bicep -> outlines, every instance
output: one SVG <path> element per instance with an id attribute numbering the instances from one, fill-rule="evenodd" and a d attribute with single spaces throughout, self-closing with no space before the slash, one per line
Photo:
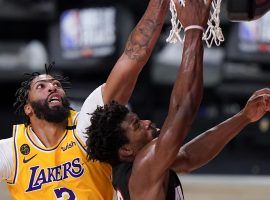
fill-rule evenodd
<path id="1" fill-rule="evenodd" d="M 10 138 L 6 139 L 0 140 L 0 181 L 6 180 L 10 179 L 12 175 L 12 171 L 14 168 L 14 164 L 13 157 L 12 152 L 13 154 L 12 146 L 13 148 L 13 142 L 12 138 Z"/>

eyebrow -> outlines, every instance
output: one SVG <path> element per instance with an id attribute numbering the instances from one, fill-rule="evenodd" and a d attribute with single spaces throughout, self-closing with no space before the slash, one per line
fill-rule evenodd
<path id="1" fill-rule="evenodd" d="M 42 79 L 37 81 L 32 85 L 34 85 L 40 82 L 52 82 L 56 80 L 57 79 L 52 78 L 50 79 Z"/>
<path id="2" fill-rule="evenodd" d="M 45 79 L 36 81 L 32 86 L 34 87 L 37 83 L 44 82 L 49 82 L 58 81 L 56 79 L 52 78 L 50 79 Z"/>

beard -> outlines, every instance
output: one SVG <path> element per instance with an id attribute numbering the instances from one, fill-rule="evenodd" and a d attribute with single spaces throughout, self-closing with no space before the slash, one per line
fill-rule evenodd
<path id="1" fill-rule="evenodd" d="M 62 100 L 62 106 L 57 106 L 50 108 L 48 104 L 48 99 L 44 100 L 33 101 L 29 103 L 32 107 L 37 118 L 40 119 L 45 120 L 52 123 L 59 123 L 64 121 L 69 117 L 70 113 L 70 104 L 67 98 L 68 97 L 63 97 Z"/>

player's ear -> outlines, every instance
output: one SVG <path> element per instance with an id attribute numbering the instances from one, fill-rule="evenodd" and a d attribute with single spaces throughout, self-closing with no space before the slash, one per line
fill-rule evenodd
<path id="1" fill-rule="evenodd" d="M 27 116 L 29 116 L 32 112 L 32 108 L 30 104 L 28 102 L 25 106 L 24 104 L 24 111 Z"/>
<path id="2" fill-rule="evenodd" d="M 129 144 L 126 144 L 121 147 L 120 148 L 118 151 L 119 156 L 120 160 L 130 161 L 131 158 L 132 160 L 134 152 Z"/>

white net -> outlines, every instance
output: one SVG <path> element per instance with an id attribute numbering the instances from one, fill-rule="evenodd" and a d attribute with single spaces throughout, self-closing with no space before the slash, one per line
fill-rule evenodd
<path id="1" fill-rule="evenodd" d="M 181 23 L 178 19 L 177 17 L 177 13 L 175 5 L 173 0 L 170 0 L 170 11 L 172 16 L 171 19 L 172 29 L 171 29 L 169 37 L 165 40 L 170 43 L 174 43 L 174 44 L 178 41 L 180 41 L 182 44 L 184 39 L 183 36 L 182 38 L 180 34 L 183 29 L 184 32 L 184 28 Z M 180 0 L 180 5 L 184 7 L 185 6 L 185 2 L 184 0 Z"/>
<path id="2" fill-rule="evenodd" d="M 219 16 L 220 14 L 221 0 L 213 0 L 212 3 L 211 7 L 210 14 L 207 24 L 207 29 L 204 31 L 202 39 L 204 40 L 209 48 L 213 45 L 213 41 L 219 47 L 220 43 L 224 41 L 224 37 L 222 31 L 220 27 L 220 20 Z M 179 40 L 182 44 L 184 40 L 184 34 L 181 32 L 184 32 L 184 28 L 181 23 L 178 19 L 177 17 L 177 13 L 174 2 L 173 0 L 170 0 L 170 10 L 172 15 L 171 20 L 172 28 L 168 37 L 166 41 L 170 43 L 175 43 Z M 185 0 L 179 0 L 179 2 L 181 6 L 185 6 Z"/>

